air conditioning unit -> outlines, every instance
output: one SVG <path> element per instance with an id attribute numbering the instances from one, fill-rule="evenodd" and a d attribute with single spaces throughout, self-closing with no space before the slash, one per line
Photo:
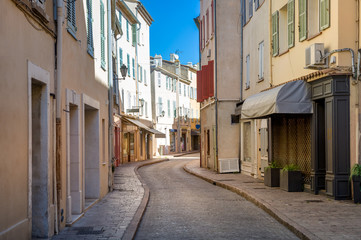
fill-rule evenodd
<path id="1" fill-rule="evenodd" d="M 238 172 L 239 172 L 239 159 L 237 158 L 229 158 L 225 159 L 219 159 L 219 172 L 221 173 Z"/>
<path id="2" fill-rule="evenodd" d="M 326 59 L 322 59 L 325 55 L 324 48 L 324 44 L 322 43 L 317 43 L 310 45 L 305 51 L 305 62 L 306 68 L 314 68 L 318 69 L 326 67 L 325 60 Z"/>

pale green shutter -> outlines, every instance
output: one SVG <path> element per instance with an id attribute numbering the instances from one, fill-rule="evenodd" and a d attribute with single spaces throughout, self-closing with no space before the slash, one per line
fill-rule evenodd
<path id="1" fill-rule="evenodd" d="M 277 56 L 279 53 L 279 38 L 278 23 L 278 19 L 279 13 L 277 10 L 272 16 L 272 48 L 273 56 Z"/>
<path id="2" fill-rule="evenodd" d="M 89 54 L 90 54 L 93 56 L 94 49 L 93 44 L 93 38 L 92 21 L 93 23 L 92 14 L 92 0 L 87 0 L 87 35 L 87 45 Z"/>
<path id="3" fill-rule="evenodd" d="M 105 63 L 106 65 L 105 58 L 105 18 L 104 16 L 105 14 L 103 1 L 100 1 L 100 18 L 101 36 L 101 67 L 104 68 L 105 68 Z"/>
<path id="4" fill-rule="evenodd" d="M 128 53 L 127 55 L 127 71 L 129 77 L 130 75 L 130 57 Z"/>
<path id="5" fill-rule="evenodd" d="M 330 25 L 330 11 L 329 0 L 320 0 L 319 4 L 320 8 L 320 31 L 321 31 L 329 27 Z"/>
<path id="6" fill-rule="evenodd" d="M 135 78 L 135 60 L 136 59 L 132 58 L 132 70 L 133 78 Z"/>
<path id="7" fill-rule="evenodd" d="M 288 36 L 288 48 L 290 48 L 294 46 L 295 33 L 294 29 L 295 31 L 294 11 L 295 12 L 294 7 L 295 3 L 294 0 L 289 0 L 287 4 L 287 14 Z"/>
<path id="8" fill-rule="evenodd" d="M 307 0 L 299 0 L 299 41 L 303 41 L 307 39 Z"/>
<path id="9" fill-rule="evenodd" d="M 132 27 L 132 45 L 135 46 L 137 42 L 136 36 L 137 38 L 136 33 L 136 24 L 133 24 Z"/>
<path id="10" fill-rule="evenodd" d="M 119 60 L 120 68 L 123 64 L 123 51 L 121 47 L 119 50 Z"/>

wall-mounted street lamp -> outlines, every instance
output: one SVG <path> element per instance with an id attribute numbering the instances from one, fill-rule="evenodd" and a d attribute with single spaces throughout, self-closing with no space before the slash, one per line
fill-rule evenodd
<path id="1" fill-rule="evenodd" d="M 163 110 L 160 115 L 159 117 L 164 117 L 165 115 L 165 111 Z"/>
<path id="2" fill-rule="evenodd" d="M 124 63 L 120 68 L 120 70 L 122 78 L 117 78 L 114 80 L 125 80 L 128 69 L 126 65 Z"/>
<path id="3" fill-rule="evenodd" d="M 144 105 L 145 100 L 142 98 L 143 99 L 139 99 L 140 107 L 143 107 Z"/>

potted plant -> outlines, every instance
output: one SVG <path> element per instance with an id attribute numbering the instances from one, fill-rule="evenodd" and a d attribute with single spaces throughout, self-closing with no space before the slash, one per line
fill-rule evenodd
<path id="1" fill-rule="evenodd" d="M 280 172 L 280 188 L 283 190 L 290 192 L 301 192 L 302 190 L 302 174 L 298 166 L 294 164 L 289 164 L 291 165 L 286 165 Z"/>
<path id="2" fill-rule="evenodd" d="M 354 164 L 354 165 L 351 170 L 350 179 L 351 181 L 352 179 L 352 187 L 354 203 L 361 203 L 361 191 L 360 187 L 361 181 L 361 164 Z"/>
<path id="3" fill-rule="evenodd" d="M 281 169 L 278 164 L 274 161 L 271 164 L 264 169 L 264 183 L 266 186 L 273 187 L 279 187 L 280 185 L 280 169 Z"/>

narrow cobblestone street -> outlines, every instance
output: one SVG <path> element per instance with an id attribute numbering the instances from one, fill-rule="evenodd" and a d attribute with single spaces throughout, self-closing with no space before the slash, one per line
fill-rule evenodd
<path id="1" fill-rule="evenodd" d="M 150 200 L 136 235 L 135 239 L 298 239 L 295 235 L 262 210 L 240 196 L 227 190 L 212 185 L 183 171 L 183 167 L 190 159 L 180 157 L 171 161 L 145 167 L 140 169 L 139 173 L 150 189 Z"/>

